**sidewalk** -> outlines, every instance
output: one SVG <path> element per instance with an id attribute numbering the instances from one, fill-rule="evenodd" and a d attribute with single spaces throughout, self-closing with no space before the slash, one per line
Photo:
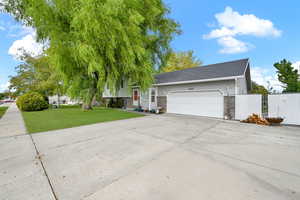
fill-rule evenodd
<path id="1" fill-rule="evenodd" d="M 10 105 L 8 109 L 4 115 L 0 120 L 0 138 L 3 137 L 14 136 L 26 134 L 27 131 L 26 130 L 25 126 L 21 113 L 17 107 L 15 103 L 14 103 Z"/>
<path id="2" fill-rule="evenodd" d="M 10 199 L 19 200 L 27 199 L 38 200 L 55 200 L 50 187 L 42 165 L 40 161 L 31 137 L 26 131 L 21 113 L 15 104 L 6 104 L 0 106 L 9 106 L 8 110 L 0 120 L 0 199 L 3 200 L 12 200 Z"/>

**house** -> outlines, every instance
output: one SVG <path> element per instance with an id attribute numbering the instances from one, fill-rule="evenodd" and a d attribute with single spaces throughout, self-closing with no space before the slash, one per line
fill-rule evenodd
<path id="1" fill-rule="evenodd" d="M 250 66 L 249 59 L 242 59 L 233 61 L 203 66 L 155 75 L 155 83 L 145 92 L 141 92 L 139 87 L 130 87 L 124 83 L 120 90 L 113 96 L 107 89 L 103 94 L 104 99 L 118 98 L 124 100 L 126 108 L 140 107 L 147 110 L 163 109 L 168 113 L 195 115 L 222 118 L 232 118 L 232 112 L 231 107 L 233 107 L 234 101 L 231 96 L 242 94 L 247 94 L 251 89 L 251 85 Z"/>
<path id="2" fill-rule="evenodd" d="M 52 96 L 49 96 L 48 98 L 49 104 L 58 105 L 58 104 L 69 105 L 74 105 L 80 103 L 80 101 L 72 99 L 70 97 L 63 95 L 61 96 L 56 95 Z"/>

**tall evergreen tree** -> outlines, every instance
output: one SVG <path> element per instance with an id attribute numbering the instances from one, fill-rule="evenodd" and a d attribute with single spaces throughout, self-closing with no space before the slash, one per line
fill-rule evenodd
<path id="1" fill-rule="evenodd" d="M 300 92 L 300 84 L 298 70 L 297 70 L 292 67 L 292 63 L 288 61 L 285 59 L 283 59 L 283 60 L 274 64 L 274 66 L 277 70 L 278 78 L 278 80 L 284 84 L 284 88 L 285 88 L 283 92 Z"/>
<path id="2" fill-rule="evenodd" d="M 116 91 L 120 86 L 122 80 L 127 79 L 129 83 L 139 85 L 141 89 L 145 89 L 150 86 L 153 80 L 152 75 L 155 67 L 165 64 L 166 57 L 170 51 L 169 44 L 175 34 L 179 33 L 178 24 L 168 17 L 169 10 L 162 0 L 50 0 L 5 0 L 5 10 L 12 14 L 18 20 L 36 29 L 39 41 L 45 41 L 49 47 L 48 51 L 50 62 L 60 70 L 64 75 L 64 79 L 70 87 L 69 94 L 73 97 L 81 97 L 84 102 L 84 109 L 91 109 L 91 102 L 95 95 L 103 92 L 105 85 L 108 85 L 111 91 Z"/>

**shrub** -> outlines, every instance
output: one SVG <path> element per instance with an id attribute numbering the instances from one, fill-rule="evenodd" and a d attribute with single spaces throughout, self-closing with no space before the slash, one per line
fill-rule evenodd
<path id="1" fill-rule="evenodd" d="M 16 102 L 19 109 L 23 111 L 39 111 L 43 110 L 48 109 L 49 105 L 48 103 L 42 95 L 36 92 L 30 92 L 18 97 L 17 102 Z"/>
<path id="2" fill-rule="evenodd" d="M 108 104 L 108 107 L 113 108 L 123 108 L 124 106 L 124 102 L 122 98 L 111 98 Z"/>

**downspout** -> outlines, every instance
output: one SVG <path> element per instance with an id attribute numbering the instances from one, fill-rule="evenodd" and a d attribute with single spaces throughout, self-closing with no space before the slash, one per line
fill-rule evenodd
<path id="1" fill-rule="evenodd" d="M 148 97 L 148 110 L 150 113 L 151 107 L 151 98 L 152 92 L 151 94 L 152 90 L 153 89 L 149 88 Z"/>
<path id="2" fill-rule="evenodd" d="M 141 107 L 142 107 L 141 103 L 142 93 L 141 94 L 140 89 L 138 89 L 138 106 Z"/>
<path id="3" fill-rule="evenodd" d="M 155 90 L 155 109 L 159 108 L 158 107 L 158 87 L 156 87 Z"/>

